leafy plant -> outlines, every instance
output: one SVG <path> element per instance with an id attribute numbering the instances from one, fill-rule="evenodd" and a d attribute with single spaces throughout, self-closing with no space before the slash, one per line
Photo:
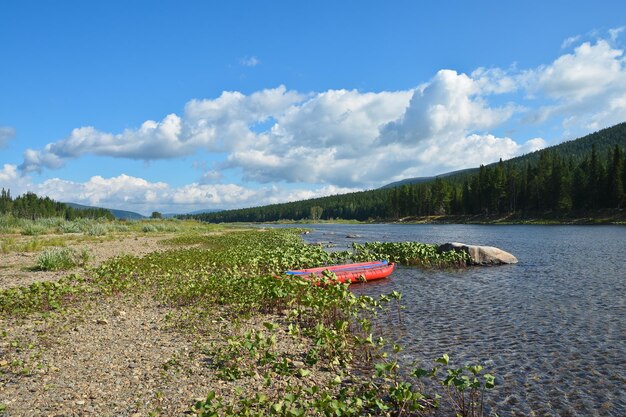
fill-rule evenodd
<path id="1" fill-rule="evenodd" d="M 448 252 L 438 253 L 436 245 L 417 242 L 368 242 L 363 244 L 353 243 L 353 252 L 352 259 L 356 261 L 370 261 L 382 259 L 403 264 L 409 266 L 431 267 L 444 268 L 465 266 L 469 258 L 467 254 L 463 252 L 456 252 L 452 251 Z"/>

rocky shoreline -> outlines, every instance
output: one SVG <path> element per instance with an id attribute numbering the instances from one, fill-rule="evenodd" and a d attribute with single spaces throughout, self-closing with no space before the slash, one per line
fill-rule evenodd
<path id="1" fill-rule="evenodd" d="M 122 416 L 179 415 L 190 412 L 195 401 L 204 399 L 209 391 L 214 391 L 220 396 L 228 398 L 236 397 L 236 391 L 241 388 L 250 396 L 264 389 L 262 379 L 258 374 L 233 382 L 220 380 L 206 362 L 211 358 L 205 350 L 212 344 L 226 343 L 228 337 L 252 329 L 262 329 L 262 323 L 276 318 L 268 316 L 257 316 L 235 327 L 223 322 L 212 323 L 213 328 L 205 328 L 201 335 L 180 331 L 173 322 L 168 322 L 166 317 L 176 312 L 149 299 L 125 298 L 111 298 L 92 302 L 64 315 L 0 321 L 6 333 L 0 344 L 0 351 L 4 353 L 0 362 L 0 402 L 6 406 L 5 416 Z M 297 341 L 290 337 L 281 337 L 282 351 L 301 351 L 306 340 Z M 328 372 L 316 370 L 311 377 L 321 384 L 325 384 L 330 377 Z M 286 378 L 277 378 L 273 383 L 284 388 L 294 382 Z"/>

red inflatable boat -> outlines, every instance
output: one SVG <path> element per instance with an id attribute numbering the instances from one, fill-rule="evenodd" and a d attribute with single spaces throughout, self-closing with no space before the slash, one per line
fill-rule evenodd
<path id="1" fill-rule="evenodd" d="M 349 281 L 353 283 L 358 282 L 370 281 L 384 278 L 390 275 L 393 271 L 394 267 L 394 263 L 389 263 L 386 261 L 374 261 L 372 262 L 356 263 L 350 264 L 327 266 L 298 270 L 294 270 L 286 271 L 285 274 L 289 275 L 304 276 L 315 275 L 321 277 L 323 272 L 327 270 L 333 272 L 341 283 Z"/>

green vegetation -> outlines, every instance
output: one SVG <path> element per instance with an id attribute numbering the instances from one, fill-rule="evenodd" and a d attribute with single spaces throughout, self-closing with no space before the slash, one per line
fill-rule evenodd
<path id="1" fill-rule="evenodd" d="M 331 285 L 319 286 L 299 277 L 275 276 L 286 270 L 318 266 L 326 264 L 379 257 L 403 263 L 441 267 L 457 265 L 462 261 L 456 254 L 444 261 L 429 245 L 376 243 L 354 246 L 354 252 L 327 253 L 321 247 L 303 244 L 296 229 L 240 231 L 205 225 L 197 230 L 189 223 L 185 233 L 164 243 L 171 249 L 139 258 L 128 256 L 114 258 L 87 272 L 85 277 L 73 274 L 54 282 L 45 282 L 0 291 L 0 317 L 15 317 L 65 312 L 91 300 L 101 303 L 108 297 L 151 297 L 169 310 L 166 316 L 173 329 L 195 333 L 210 366 L 221 380 L 245 382 L 245 378 L 259 377 L 263 387 L 253 396 L 241 394 L 222 398 L 208 392 L 206 399 L 190 405 L 191 411 L 202 416 L 366 416 L 430 416 L 442 409 L 463 416 L 483 416 L 483 394 L 494 385 L 494 377 L 483 373 L 480 364 L 453 368 L 445 354 L 432 366 L 405 365 L 399 360 L 401 348 L 385 339 L 383 332 L 388 325 L 401 320 L 400 294 L 396 292 L 377 298 L 353 295 L 348 284 L 337 283 L 332 273 L 325 277 Z M 207 342 L 206 334 L 215 330 L 215 321 L 226 322 L 230 328 L 252 317 L 266 317 L 262 328 L 245 328 L 223 340 L 216 334 Z M 281 338 L 293 339 L 302 350 L 286 351 L 279 348 Z M 320 384 L 313 374 L 321 369 L 328 375 L 328 383 Z M 178 365 L 175 357 L 162 365 L 166 370 Z"/>
<path id="2" fill-rule="evenodd" d="M 445 268 L 465 266 L 469 259 L 468 255 L 464 252 L 458 252 L 452 251 L 437 253 L 437 245 L 417 242 L 368 242 L 364 244 L 353 243 L 353 253 L 350 258 L 356 261 L 363 262 L 383 259 L 404 265 L 413 266 L 417 266 L 425 268 Z"/>
<path id="3" fill-rule="evenodd" d="M 18 218 L 36 219 L 43 218 L 60 217 L 69 220 L 80 218 L 104 218 L 110 220 L 115 219 L 109 210 L 97 208 L 93 208 L 82 210 L 74 209 L 63 203 L 57 202 L 47 197 L 42 198 L 31 192 L 25 194 L 14 199 L 11 197 L 10 190 L 5 190 L 3 187 L 0 192 L 0 215 L 10 214 Z"/>
<path id="4" fill-rule="evenodd" d="M 376 220 L 394 220 L 437 215 L 456 216 L 480 216 L 487 218 L 508 215 L 512 220 L 533 217 L 559 219 L 569 217 L 599 217 L 598 210 L 620 210 L 626 201 L 626 162 L 624 148 L 626 144 L 626 122 L 583 138 L 517 158 L 425 182 L 406 184 L 400 186 L 268 206 L 199 214 L 188 217 L 210 222 L 266 222 L 286 220 L 317 220 L 352 219 L 361 221 Z"/>
<path id="5" fill-rule="evenodd" d="M 50 271 L 67 270 L 79 265 L 84 266 L 87 262 L 89 258 L 89 255 L 87 251 L 78 252 L 70 248 L 53 248 L 55 249 L 46 250 L 39 255 L 37 262 L 36 269 L 44 271 Z"/>
<path id="6" fill-rule="evenodd" d="M 146 217 L 138 213 L 130 211 L 115 209 L 105 209 L 111 212 L 115 219 L 122 220 L 138 220 L 145 219 Z M 88 206 L 79 204 L 66 202 L 65 204 L 70 207 L 74 209 L 80 210 L 91 209 L 100 209 L 102 208 L 92 206 Z"/>
<path id="7" fill-rule="evenodd" d="M 340 373 L 327 388 L 315 385 L 305 386 L 295 386 L 279 397 L 273 397 L 263 394 L 257 394 L 253 397 L 226 402 L 216 397 L 214 390 L 208 393 L 206 400 L 196 402 L 194 412 L 201 417 L 226 416 L 281 416 L 285 417 L 300 416 L 433 416 L 442 403 L 457 416 L 466 417 L 478 417 L 484 415 L 483 400 L 486 390 L 493 388 L 495 384 L 493 375 L 482 373 L 483 366 L 477 365 L 467 365 L 457 368 L 449 366 L 449 358 L 447 354 L 435 360 L 436 365 L 426 370 L 415 366 L 407 376 L 401 374 L 398 360 L 385 357 L 374 365 L 374 373 L 369 377 L 362 377 L 355 381 Z M 247 349 L 241 349 L 236 353 L 245 355 L 254 352 L 256 357 L 265 358 L 274 358 L 271 352 L 272 338 L 256 335 L 251 343 L 247 344 Z M 434 390 L 436 386 L 443 387 L 444 396 L 424 394 L 424 390 L 427 386 Z M 309 375 L 300 368 L 296 373 L 305 378 Z M 394 344 L 394 353 L 400 352 L 401 348 Z M 294 372 L 288 366 L 282 372 Z M 232 377 L 233 373 L 227 373 L 228 377 Z M 248 334 L 246 340 L 252 340 Z"/>
<path id="8" fill-rule="evenodd" d="M 11 214 L 0 215 L 0 234 L 20 234 L 26 236 L 36 236 L 52 234 L 82 234 L 95 237 L 118 233 L 147 232 L 161 232 L 165 233 L 180 232 L 191 232 L 203 230 L 204 226 L 193 221 L 187 222 L 176 219 L 128 221 L 124 220 L 116 221 L 109 221 L 103 218 L 94 219 L 88 218 L 77 218 L 71 221 L 61 217 L 39 218 L 34 220 L 16 217 Z"/>

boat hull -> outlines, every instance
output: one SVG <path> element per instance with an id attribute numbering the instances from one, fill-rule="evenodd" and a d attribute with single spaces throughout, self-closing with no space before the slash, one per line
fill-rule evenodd
<path id="1" fill-rule="evenodd" d="M 361 282 L 366 282 L 385 278 L 390 275 L 393 271 L 395 264 L 384 261 L 375 261 L 373 262 L 355 263 L 351 264 L 327 266 L 307 269 L 286 271 L 286 275 L 309 277 L 313 276 L 322 277 L 324 271 L 328 271 L 333 272 L 336 276 L 338 281 L 343 283 L 348 282 L 354 283 Z"/>

